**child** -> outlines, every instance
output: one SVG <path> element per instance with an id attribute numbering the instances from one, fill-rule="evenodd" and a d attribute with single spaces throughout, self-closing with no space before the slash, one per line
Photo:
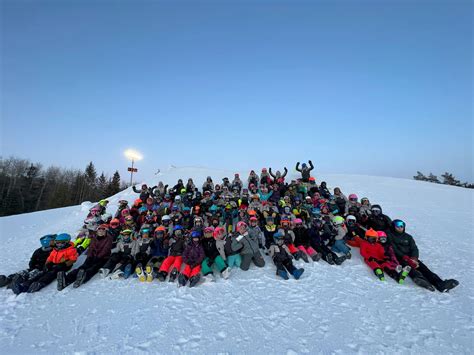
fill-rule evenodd
<path id="1" fill-rule="evenodd" d="M 259 250 L 259 241 L 255 235 L 251 235 L 247 232 L 248 227 L 246 223 L 241 221 L 237 225 L 237 230 L 239 234 L 232 242 L 232 249 L 235 250 L 242 248 L 240 254 L 242 259 L 240 267 L 242 270 L 246 271 L 249 269 L 251 261 L 258 267 L 262 267 L 266 264 Z"/>
<path id="2" fill-rule="evenodd" d="M 70 272 L 66 275 L 66 271 L 61 271 L 57 273 L 57 288 L 59 292 L 69 285 L 74 282 L 73 288 L 79 287 L 84 283 L 91 279 L 107 261 L 110 256 L 113 242 L 112 237 L 108 232 L 108 225 L 103 224 L 98 227 L 95 237 L 92 240 L 87 253 L 87 257 L 84 263 L 78 268 Z"/>
<path id="3" fill-rule="evenodd" d="M 188 280 L 190 281 L 189 287 L 194 287 L 199 282 L 200 278 L 201 264 L 205 256 L 203 248 L 200 242 L 201 236 L 200 231 L 192 231 L 191 234 L 191 241 L 185 248 L 183 253 L 183 257 L 184 269 L 180 274 L 178 278 L 178 282 L 180 286 L 185 286 Z"/>
<path id="4" fill-rule="evenodd" d="M 295 236 L 294 232 L 290 229 L 291 225 L 289 220 L 285 219 L 282 219 L 281 224 L 281 228 L 279 230 L 280 233 L 284 235 L 284 239 L 285 243 L 293 257 L 298 261 L 301 257 L 307 264 L 309 261 L 308 256 L 300 250 L 296 248 L 294 244 L 295 240 Z"/>
<path id="5" fill-rule="evenodd" d="M 28 269 L 17 272 L 8 276 L 0 275 L 0 287 L 4 287 L 6 286 L 10 287 L 15 294 L 27 291 L 27 287 L 23 285 L 27 282 L 31 283 L 38 279 L 43 275 L 46 261 L 52 249 L 56 235 L 49 234 L 51 235 L 46 235 L 40 238 L 41 247 L 35 250 L 30 259 Z"/>
<path id="6" fill-rule="evenodd" d="M 393 261 L 390 257 L 386 255 L 384 247 L 379 242 L 379 236 L 376 230 L 370 229 L 365 233 L 366 241 L 362 241 L 360 245 L 360 252 L 366 264 L 373 270 L 375 274 L 381 281 L 385 281 L 384 272 L 385 271 L 392 277 L 402 283 L 412 268 L 403 269 L 401 265 Z M 386 235 L 384 237 L 386 240 Z"/>
<path id="7" fill-rule="evenodd" d="M 274 239 L 274 243 L 270 246 L 269 251 L 270 256 L 274 263 L 277 268 L 276 274 L 286 280 L 290 279 L 288 278 L 288 272 L 293 275 L 294 278 L 298 280 L 304 272 L 304 268 L 296 269 L 292 262 L 292 256 L 288 248 L 285 244 L 284 237 L 283 233 L 277 232 L 273 235 Z"/>
<path id="8" fill-rule="evenodd" d="M 227 233 L 225 229 L 222 233 L 223 234 L 224 246 L 227 264 L 230 270 L 234 267 L 240 268 L 242 259 L 241 258 L 240 252 L 244 247 L 235 241 L 239 234 L 238 233 L 232 234 L 234 233 Z"/>
<path id="9" fill-rule="evenodd" d="M 357 218 L 353 215 L 349 215 L 346 217 L 346 221 L 347 233 L 345 237 L 346 242 L 349 246 L 354 247 L 360 247 L 360 242 L 364 239 L 365 231 L 359 226 L 357 222 Z"/>
<path id="10" fill-rule="evenodd" d="M 39 291 L 57 278 L 57 273 L 63 271 L 67 271 L 71 269 L 78 256 L 76 249 L 71 241 L 71 236 L 66 233 L 61 233 L 56 236 L 54 243 L 54 247 L 47 259 L 45 265 L 45 272 L 39 279 L 35 281 L 29 286 L 28 291 L 30 293 Z"/>
<path id="11" fill-rule="evenodd" d="M 334 238 L 334 243 L 331 249 L 336 253 L 342 253 L 347 259 L 351 258 L 350 248 L 346 244 L 344 239 L 347 234 L 347 228 L 345 225 L 345 221 L 343 217 L 339 216 L 335 216 L 332 220 L 337 233 Z"/>
<path id="12" fill-rule="evenodd" d="M 169 241 L 169 255 L 163 262 L 160 267 L 159 272 L 157 276 L 160 281 L 164 281 L 169 273 L 170 273 L 169 282 L 174 282 L 178 275 L 181 268 L 182 262 L 182 254 L 184 250 L 185 244 L 183 233 L 183 228 L 180 226 L 174 226 L 173 234 Z"/>
<path id="13" fill-rule="evenodd" d="M 301 219 L 298 218 L 294 220 L 295 226 L 293 230 L 295 237 L 294 245 L 298 249 L 303 253 L 309 256 L 314 261 L 320 261 L 321 255 L 313 249 L 310 245 L 309 234 L 307 228 L 303 224 Z"/>
<path id="14" fill-rule="evenodd" d="M 165 227 L 161 226 L 155 229 L 154 237 L 149 245 L 150 249 L 149 253 L 151 257 L 146 266 L 147 282 L 152 282 L 153 278 L 157 276 L 162 263 L 168 255 L 169 251 L 169 242 L 167 238 L 165 238 Z"/>
<path id="15" fill-rule="evenodd" d="M 103 267 L 99 270 L 99 274 L 104 278 L 111 273 L 110 278 L 117 278 L 121 277 L 128 278 L 131 274 L 134 258 L 132 252 L 134 249 L 134 245 L 137 241 L 132 237 L 133 231 L 129 229 L 125 229 L 120 232 L 120 236 L 115 249 Z"/>
<path id="16" fill-rule="evenodd" d="M 267 251 L 272 243 L 273 245 L 273 236 L 277 231 L 277 227 L 275 223 L 274 224 L 274 220 L 273 216 L 267 216 L 265 220 L 266 220 L 266 224 L 264 226 L 263 230 L 265 241 L 265 248 Z"/>
<path id="17" fill-rule="evenodd" d="M 214 238 L 214 230 L 211 226 L 204 229 L 204 237 L 202 241 L 202 245 L 205 254 L 205 258 L 201 265 L 203 275 L 205 279 L 211 281 L 216 281 L 212 270 L 212 266 L 215 265 L 223 278 L 226 279 L 228 278 L 230 270 L 227 266 L 225 259 L 224 244 L 226 243 L 222 240 L 219 240 L 220 243 L 221 251 L 218 250 L 217 243 L 217 239 Z M 221 254 L 221 253 L 224 254 L 224 259 Z"/>
<path id="18" fill-rule="evenodd" d="M 259 248 L 263 248 L 265 244 L 265 240 L 264 235 L 261 229 L 258 225 L 258 220 L 257 218 L 254 214 L 249 220 L 250 225 L 248 229 L 249 234 L 254 238 L 258 240 L 258 242 Z"/>
<path id="19" fill-rule="evenodd" d="M 134 245 L 134 249 L 132 252 L 135 258 L 136 266 L 135 271 L 137 275 L 140 282 L 146 281 L 151 282 L 153 279 L 152 269 L 151 265 L 147 265 L 148 261 L 150 258 L 150 243 L 153 241 L 150 237 L 150 229 L 145 228 L 140 230 L 139 236 L 136 243 Z M 143 266 L 146 265 L 145 271 L 144 273 Z"/>

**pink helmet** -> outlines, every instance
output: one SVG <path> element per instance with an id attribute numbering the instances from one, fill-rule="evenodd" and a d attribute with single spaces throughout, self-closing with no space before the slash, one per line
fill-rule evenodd
<path id="1" fill-rule="evenodd" d="M 247 224 L 243 221 L 239 221 L 237 224 L 237 229 L 239 229 L 244 226 L 245 227 L 247 227 Z"/>
<path id="2" fill-rule="evenodd" d="M 212 233 L 214 232 L 214 228 L 212 227 L 207 227 L 204 229 L 204 233 Z"/>
<path id="3" fill-rule="evenodd" d="M 380 237 L 378 238 L 383 237 L 387 238 L 387 236 L 385 232 L 383 231 L 377 231 L 378 237 Z"/>
<path id="4" fill-rule="evenodd" d="M 351 194 L 348 196 L 349 200 L 357 200 L 358 198 L 359 197 L 355 194 Z"/>
<path id="5" fill-rule="evenodd" d="M 216 238 L 221 234 L 225 232 L 225 229 L 222 227 L 216 227 L 213 232 L 213 237 Z"/>
<path id="6" fill-rule="evenodd" d="M 293 219 L 295 220 L 293 221 L 295 225 L 298 224 L 302 224 L 303 223 L 302 219 L 298 218 L 295 218 L 297 219 Z"/>

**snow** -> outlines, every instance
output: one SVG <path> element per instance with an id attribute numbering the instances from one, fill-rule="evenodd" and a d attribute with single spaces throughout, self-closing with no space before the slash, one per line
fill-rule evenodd
<path id="1" fill-rule="evenodd" d="M 339 266 L 331 266 L 322 261 L 310 264 L 296 263 L 306 269 L 300 281 L 278 279 L 271 261 L 265 256 L 267 264 L 263 269 L 252 268 L 247 272 L 233 270 L 228 281 L 218 277 L 216 282 L 202 284 L 195 288 L 177 288 L 175 284 L 154 282 L 141 284 L 136 279 L 120 280 L 101 280 L 96 277 L 78 289 L 68 288 L 58 293 L 54 283 L 38 293 L 15 296 L 10 290 L 0 289 L 0 353 L 143 353 L 266 353 L 289 354 L 312 353 L 474 353 L 474 303 L 473 190 L 409 180 L 382 177 L 316 174 L 318 181 L 326 180 L 330 188 L 339 186 L 345 194 L 356 192 L 360 198 L 366 196 L 374 203 L 380 203 L 389 216 L 405 220 L 420 249 L 420 259 L 443 278 L 456 278 L 461 284 L 449 293 L 433 293 L 415 286 L 409 279 L 402 287 L 390 279 L 382 283 L 376 279 L 355 250 L 352 259 Z M 0 273 L 8 274 L 24 268 L 41 235 L 59 232 L 76 233 L 91 203 L 78 206 L 0 218 Z M 155 185 L 160 179 L 171 185 L 180 177 L 185 182 L 190 176 L 200 188 L 206 176 L 211 175 L 215 182 L 225 175 L 232 179 L 234 172 L 193 167 L 183 168 L 172 167 L 145 182 Z M 119 199 L 134 200 L 138 196 L 129 189 L 111 197 L 109 211 L 113 212 Z M 240 174 L 243 179 L 249 175 L 247 171 Z"/>

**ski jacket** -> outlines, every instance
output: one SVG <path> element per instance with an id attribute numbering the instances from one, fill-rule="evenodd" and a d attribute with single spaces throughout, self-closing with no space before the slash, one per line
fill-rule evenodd
<path id="1" fill-rule="evenodd" d="M 315 169 L 310 159 L 309 163 L 309 167 L 301 168 L 300 170 L 299 165 L 299 161 L 296 165 L 295 169 L 301 173 L 303 181 L 307 181 L 309 179 L 311 170 Z"/>
<path id="2" fill-rule="evenodd" d="M 293 230 L 295 237 L 294 245 L 297 247 L 299 246 L 303 246 L 308 247 L 310 243 L 309 242 L 309 234 L 307 228 L 303 227 L 297 227 L 293 229 Z"/>
<path id="3" fill-rule="evenodd" d="M 203 238 L 201 241 L 202 246 L 206 257 L 207 257 L 212 260 L 214 260 L 219 254 L 219 252 L 216 245 L 216 241 L 215 239 L 211 237 L 212 238 Z"/>
<path id="4" fill-rule="evenodd" d="M 276 244 L 272 244 L 269 248 L 269 254 L 272 259 L 275 263 L 278 262 L 283 262 L 287 260 L 291 260 L 292 256 L 290 251 L 286 245 L 284 245 L 280 246 Z"/>
<path id="5" fill-rule="evenodd" d="M 29 262 L 29 271 L 33 270 L 34 269 L 42 270 L 52 250 L 52 248 L 45 250 L 41 247 L 37 249 L 36 249 L 32 255 Z"/>
<path id="6" fill-rule="evenodd" d="M 162 237 L 161 239 L 154 239 L 150 244 L 150 256 L 154 256 L 159 257 L 157 256 L 167 257 L 169 252 L 169 248 L 166 244 Z"/>
<path id="7" fill-rule="evenodd" d="M 239 243 L 234 242 L 234 241 L 237 236 L 238 235 L 227 235 L 225 239 L 225 243 L 224 247 L 226 256 L 229 256 L 239 254 L 243 248 L 243 245 Z"/>
<path id="8" fill-rule="evenodd" d="M 60 264 L 65 263 L 73 264 L 77 259 L 78 257 L 77 251 L 72 242 L 70 242 L 70 246 L 64 249 L 59 250 L 55 248 L 54 247 L 46 261 L 46 263 Z"/>
<path id="9" fill-rule="evenodd" d="M 110 257 L 111 252 L 113 243 L 113 239 L 110 234 L 106 234 L 103 238 L 94 237 L 88 249 L 87 255 L 88 259 L 90 257 L 102 259 Z"/>
<path id="10" fill-rule="evenodd" d="M 259 245 L 264 245 L 265 243 L 264 235 L 262 231 L 258 225 L 254 227 L 253 226 L 249 226 L 248 231 L 249 235 L 253 238 L 251 239 L 255 239 L 258 241 Z"/>
<path id="11" fill-rule="evenodd" d="M 406 232 L 400 233 L 392 229 L 390 229 L 387 234 L 388 237 L 388 241 L 393 248 L 395 254 L 399 260 L 403 258 L 403 256 L 407 256 L 411 258 L 414 257 L 419 258 L 419 251 L 414 240 L 412 236 Z"/>
<path id="12" fill-rule="evenodd" d="M 169 255 L 172 256 L 180 256 L 182 255 L 185 248 L 185 241 L 183 237 L 177 238 L 173 238 L 170 238 L 170 246 Z"/>
<path id="13" fill-rule="evenodd" d="M 239 242 L 236 238 L 232 240 L 232 249 L 236 250 L 242 247 L 243 247 L 241 251 L 240 250 L 240 254 L 254 254 L 259 253 L 259 241 L 257 236 L 255 235 L 250 235 L 249 232 L 245 232 L 244 235 L 239 235 L 239 237 L 241 236 L 243 237 Z"/>
<path id="14" fill-rule="evenodd" d="M 374 260 L 381 262 L 386 261 L 389 259 L 388 258 L 385 254 L 385 250 L 383 246 L 379 243 L 378 242 L 374 243 L 370 243 L 364 240 L 363 239 L 360 243 L 360 253 L 363 258 L 364 258 L 366 262 L 371 260 L 372 259 L 376 259 Z"/>
<path id="15" fill-rule="evenodd" d="M 200 265 L 204 259 L 205 256 L 203 248 L 201 244 L 192 242 L 190 244 L 185 247 L 183 254 L 183 262 L 188 265 L 192 267 L 194 267 Z"/>

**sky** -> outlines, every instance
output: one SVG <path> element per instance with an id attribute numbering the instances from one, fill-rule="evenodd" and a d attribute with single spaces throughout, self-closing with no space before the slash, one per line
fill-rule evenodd
<path id="1" fill-rule="evenodd" d="M 169 166 L 202 166 L 227 169 L 261 169 L 263 164 L 278 169 L 311 159 L 319 172 L 361 174 L 411 178 L 418 171 L 439 174 L 449 171 L 462 180 L 474 181 L 473 164 L 473 72 L 472 3 L 467 1 L 177 1 L 87 1 L 1 0 L 1 155 L 25 158 L 44 164 L 83 169 L 92 160 L 98 169 L 110 175 L 117 169 L 124 177 L 129 163 L 123 155 L 125 148 L 136 148 L 145 158 L 137 164 L 139 177 Z"/>

